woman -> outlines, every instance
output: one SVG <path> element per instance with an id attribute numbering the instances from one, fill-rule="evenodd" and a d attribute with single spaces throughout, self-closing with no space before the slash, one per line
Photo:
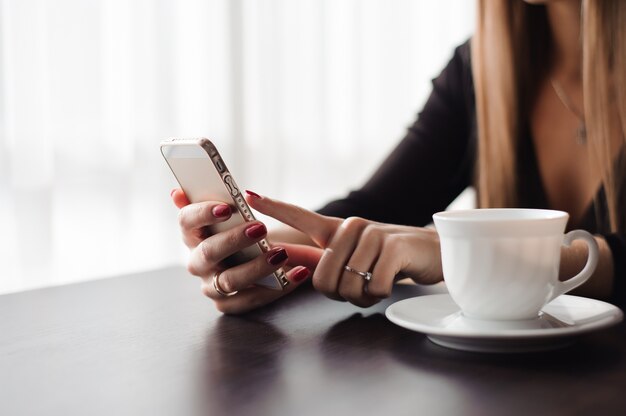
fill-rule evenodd
<path id="1" fill-rule="evenodd" d="M 247 201 L 254 208 L 292 227 L 269 235 L 276 247 L 270 252 L 246 264 L 223 270 L 219 261 L 266 236 L 264 224 L 253 222 L 204 239 L 203 227 L 230 217 L 229 206 L 215 201 L 189 205 L 181 189 L 171 195 L 179 208 L 184 240 L 192 251 L 188 270 L 203 279 L 203 290 L 224 313 L 240 313 L 271 302 L 295 289 L 314 269 L 312 280 L 314 287 L 329 297 L 366 307 L 390 295 L 396 274 L 408 275 L 422 285 L 443 280 L 437 232 L 422 227 L 429 222 L 432 214 L 445 208 L 467 185 L 476 185 L 480 207 L 533 207 L 565 210 L 570 213 L 569 228 L 583 228 L 595 234 L 601 251 L 598 269 L 578 293 L 620 301 L 624 300 L 624 258 L 626 254 L 626 222 L 624 194 L 624 143 L 626 135 L 626 3 L 618 0 L 554 0 L 538 6 L 520 1 L 479 1 L 477 30 L 472 40 L 456 49 L 452 60 L 433 83 L 433 93 L 408 134 L 363 188 L 315 213 L 250 192 Z M 576 244 L 562 251 L 561 274 L 565 279 L 580 270 L 588 257 L 585 244 Z M 293 266 L 287 275 L 292 283 L 284 293 L 253 286 L 254 281 L 281 266 Z"/>

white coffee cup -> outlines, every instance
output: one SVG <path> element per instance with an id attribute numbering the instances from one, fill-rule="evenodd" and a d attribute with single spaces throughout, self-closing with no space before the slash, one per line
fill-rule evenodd
<path id="1" fill-rule="evenodd" d="M 543 306 L 558 296 L 571 290 L 585 282 L 595 270 L 598 260 L 598 245 L 591 234 L 582 230 L 575 230 L 563 235 L 569 215 L 562 211 L 535 209 L 476 209 L 441 212 L 432 216 L 440 238 L 441 252 L 444 279 L 450 294 L 467 318 L 491 320 L 516 320 L 536 318 Z M 562 244 L 568 246 L 576 239 L 584 240 L 588 245 L 588 259 L 582 271 L 575 276 L 563 282 L 559 281 L 559 264 Z"/>

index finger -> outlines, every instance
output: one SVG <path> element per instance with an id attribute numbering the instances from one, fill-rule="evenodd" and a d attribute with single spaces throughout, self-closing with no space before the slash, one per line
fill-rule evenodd
<path id="1" fill-rule="evenodd" d="M 324 216 L 292 204 L 262 196 L 250 191 L 246 191 L 247 195 L 246 199 L 250 206 L 262 213 L 278 220 L 306 234 L 320 247 L 325 248 L 341 223 L 342 219 Z"/>

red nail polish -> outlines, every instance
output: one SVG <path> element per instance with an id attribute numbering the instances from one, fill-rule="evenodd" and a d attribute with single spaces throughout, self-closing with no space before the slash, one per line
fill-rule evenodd
<path id="1" fill-rule="evenodd" d="M 171 190 L 170 195 L 170 196 L 174 196 L 172 195 L 176 192 L 177 188 L 175 188 Z"/>
<path id="2" fill-rule="evenodd" d="M 212 212 L 215 217 L 221 218 L 230 215 L 231 211 L 230 205 L 222 204 L 218 205 L 213 208 Z"/>
<path id="3" fill-rule="evenodd" d="M 256 193 L 252 191 L 248 190 L 244 191 L 250 196 L 255 197 L 253 198 L 261 199 L 262 197 Z"/>
<path id="4" fill-rule="evenodd" d="M 256 224 L 252 225 L 245 229 L 244 233 L 250 238 L 252 239 L 256 239 L 261 237 L 265 235 L 267 232 L 265 225 L 256 223 L 258 224 Z"/>
<path id="5" fill-rule="evenodd" d="M 307 267 L 302 267 L 302 268 L 298 270 L 292 275 L 292 279 L 296 282 L 300 282 L 304 280 L 309 276 L 310 272 Z"/>
<path id="6" fill-rule="evenodd" d="M 278 248 L 274 253 L 269 255 L 267 259 L 268 263 L 272 265 L 278 265 L 280 264 L 288 258 L 288 255 L 285 249 L 281 248 Z"/>

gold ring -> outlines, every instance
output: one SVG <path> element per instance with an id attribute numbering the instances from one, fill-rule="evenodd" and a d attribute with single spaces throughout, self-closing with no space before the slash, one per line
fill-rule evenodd
<path id="1" fill-rule="evenodd" d="M 220 295 L 226 297 L 232 296 L 238 293 L 238 291 L 228 292 L 223 291 L 221 288 L 218 281 L 218 277 L 220 276 L 221 272 L 214 274 L 213 277 L 212 282 L 213 280 L 213 286 L 216 292 Z"/>

